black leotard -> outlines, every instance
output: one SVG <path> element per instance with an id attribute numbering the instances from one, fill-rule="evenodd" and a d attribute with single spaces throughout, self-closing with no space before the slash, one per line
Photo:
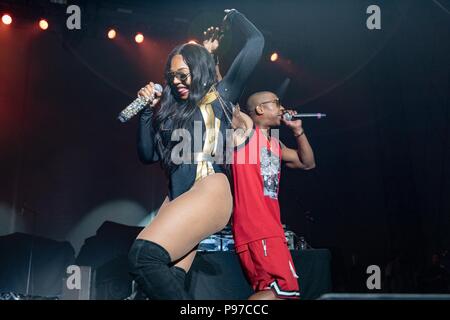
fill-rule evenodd
<path id="1" fill-rule="evenodd" d="M 219 99 L 214 100 L 211 104 L 216 119 L 220 120 L 220 131 L 224 140 L 226 136 L 225 130 L 231 128 L 231 123 L 228 122 L 231 115 L 231 108 L 230 103 L 235 104 L 238 100 L 251 73 L 260 59 L 264 45 L 264 38 L 260 31 L 243 15 L 237 11 L 233 11 L 228 18 L 230 19 L 232 30 L 238 29 L 245 37 L 245 44 L 234 60 L 226 75 L 223 78 L 216 86 L 217 91 L 225 104 L 228 115 L 228 118 L 224 113 L 223 106 L 221 106 Z M 149 108 L 145 108 L 141 113 L 138 134 L 138 152 L 140 160 L 144 163 L 153 163 L 159 161 L 161 156 L 157 150 L 154 139 L 155 131 L 152 125 L 152 115 L 153 111 Z M 188 164 L 182 163 L 169 175 L 169 199 L 172 200 L 190 189 L 196 180 L 197 172 L 197 163 Z M 193 121 L 201 121 L 202 125 L 202 132 L 205 132 L 206 126 L 199 107 L 193 115 Z M 220 172 L 224 172 L 224 167 L 215 163 L 211 163 L 215 173 Z M 162 132 L 162 139 L 171 139 L 172 132 Z M 194 125 L 186 129 L 192 134 Z M 201 151 L 203 150 L 193 150 L 193 152 Z"/>

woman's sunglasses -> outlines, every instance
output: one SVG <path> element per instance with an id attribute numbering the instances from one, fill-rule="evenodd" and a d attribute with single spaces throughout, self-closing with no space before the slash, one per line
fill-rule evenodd
<path id="1" fill-rule="evenodd" d="M 187 80 L 190 75 L 190 73 L 185 73 L 177 71 L 178 72 L 168 72 L 167 74 L 167 78 L 171 81 L 175 78 L 176 78 L 180 81 L 185 82 Z"/>

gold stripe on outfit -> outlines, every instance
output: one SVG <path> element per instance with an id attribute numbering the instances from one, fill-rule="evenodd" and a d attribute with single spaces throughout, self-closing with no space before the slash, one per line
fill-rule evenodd
<path id="1" fill-rule="evenodd" d="M 197 166 L 196 181 L 197 181 L 211 174 L 215 173 L 212 163 L 213 157 L 215 154 L 217 148 L 218 138 L 220 126 L 220 119 L 216 118 L 213 111 L 212 102 L 218 98 L 218 93 L 214 90 L 210 90 L 205 96 L 200 103 L 198 107 L 199 107 L 205 124 L 206 130 L 205 141 L 203 147 L 203 152 L 200 154 L 196 154 L 195 157 L 198 161 Z"/>

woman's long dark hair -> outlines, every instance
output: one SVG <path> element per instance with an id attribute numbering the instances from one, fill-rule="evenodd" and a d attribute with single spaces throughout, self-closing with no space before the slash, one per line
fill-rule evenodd
<path id="1" fill-rule="evenodd" d="M 161 163 L 163 168 L 169 173 L 176 169 L 176 165 L 171 161 L 171 154 L 173 147 L 179 142 L 170 140 L 170 136 L 174 129 L 187 129 L 189 125 L 192 125 L 194 112 L 199 103 L 212 86 L 217 82 L 217 78 L 214 60 L 211 54 L 202 46 L 195 44 L 183 44 L 173 49 L 168 58 L 165 68 L 166 85 L 163 92 L 163 96 L 160 104 L 155 113 L 153 126 L 156 130 L 155 135 L 156 145 L 161 156 L 162 156 Z M 173 86 L 172 79 L 168 77 L 172 58 L 179 53 L 183 58 L 190 70 L 191 82 L 189 86 L 189 95 L 188 99 L 183 101 L 177 97 L 176 90 Z M 167 130 L 169 135 L 169 139 L 164 139 L 162 133 Z"/>

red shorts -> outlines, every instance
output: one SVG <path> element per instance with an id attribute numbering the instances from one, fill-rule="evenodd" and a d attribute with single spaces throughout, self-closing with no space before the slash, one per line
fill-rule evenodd
<path id="1" fill-rule="evenodd" d="M 287 246 L 285 239 L 276 237 L 258 240 L 236 247 L 236 252 L 248 280 L 256 292 L 264 290 L 272 290 L 277 297 L 285 299 L 300 299 L 299 286 L 297 279 L 298 277 L 295 270 L 291 255 Z"/>

